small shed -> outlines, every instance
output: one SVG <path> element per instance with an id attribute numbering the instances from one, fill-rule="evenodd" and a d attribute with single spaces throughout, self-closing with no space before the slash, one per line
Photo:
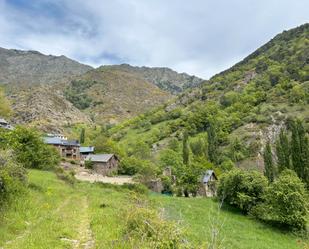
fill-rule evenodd
<path id="1" fill-rule="evenodd" d="M 92 163 L 92 169 L 97 173 L 105 176 L 110 175 L 117 172 L 118 169 L 119 159 L 115 154 L 96 154 L 94 155 L 87 155 L 85 159 L 85 163 L 86 165 L 87 161 Z"/>
<path id="2" fill-rule="evenodd" d="M 85 158 L 87 155 L 91 155 L 94 154 L 95 147 L 93 146 L 88 146 L 84 147 L 80 147 L 80 152 L 81 158 Z"/>
<path id="3" fill-rule="evenodd" d="M 207 170 L 203 176 L 202 177 L 201 188 L 200 186 L 199 194 L 203 196 L 210 197 L 216 196 L 216 182 L 218 179 L 214 171 L 212 170 Z"/>

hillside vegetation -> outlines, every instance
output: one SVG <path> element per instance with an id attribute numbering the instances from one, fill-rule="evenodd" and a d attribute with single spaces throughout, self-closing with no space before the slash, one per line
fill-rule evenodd
<path id="1" fill-rule="evenodd" d="M 91 71 L 71 81 L 64 90 L 64 96 L 76 107 L 84 111 L 85 115 L 89 115 L 92 119 L 98 123 L 105 122 L 113 123 L 131 117 L 135 116 L 159 105 L 165 102 L 171 98 L 170 94 L 162 90 L 155 85 L 148 82 L 144 79 L 133 73 L 114 68 L 102 67 Z"/>
<path id="2" fill-rule="evenodd" d="M 217 75 L 206 81 L 198 88 L 190 90 L 182 94 L 174 101 L 170 102 L 162 107 L 133 119 L 111 129 L 110 134 L 115 141 L 125 148 L 131 148 L 136 141 L 144 143 L 151 149 L 155 158 L 162 149 L 169 148 L 170 141 L 180 148 L 183 130 L 188 130 L 191 145 L 191 153 L 196 154 L 193 148 L 195 144 L 211 135 L 210 128 L 215 136 L 215 144 L 209 144 L 216 149 L 216 158 L 207 158 L 217 165 L 221 165 L 222 169 L 233 164 L 246 168 L 263 169 L 262 153 L 267 140 L 274 143 L 281 128 L 286 127 L 286 122 L 292 118 L 299 118 L 305 123 L 305 127 L 308 131 L 309 118 L 309 23 L 279 34 L 269 42 L 231 68 Z M 207 156 L 213 157 L 213 153 Z"/>

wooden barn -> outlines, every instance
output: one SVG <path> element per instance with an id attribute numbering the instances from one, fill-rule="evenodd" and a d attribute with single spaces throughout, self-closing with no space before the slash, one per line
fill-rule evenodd
<path id="1" fill-rule="evenodd" d="M 114 154 L 96 154 L 94 155 L 87 155 L 85 159 L 85 165 L 90 162 L 91 162 L 91 168 L 97 173 L 106 176 L 110 175 L 114 173 L 117 173 L 119 161 L 118 157 Z"/>

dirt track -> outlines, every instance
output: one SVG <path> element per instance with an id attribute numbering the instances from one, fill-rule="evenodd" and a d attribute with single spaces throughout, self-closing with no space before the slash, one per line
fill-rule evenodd
<path id="1" fill-rule="evenodd" d="M 110 183 L 113 184 L 122 185 L 126 183 L 134 183 L 134 180 L 133 182 L 132 177 L 126 176 L 109 177 L 100 175 L 98 174 L 91 174 L 85 171 L 80 171 L 82 172 L 77 172 L 75 176 L 76 178 L 77 179 L 81 181 L 96 182 Z"/>

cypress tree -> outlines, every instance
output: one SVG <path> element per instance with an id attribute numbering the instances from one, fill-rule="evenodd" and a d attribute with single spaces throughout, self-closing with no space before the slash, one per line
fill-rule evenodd
<path id="1" fill-rule="evenodd" d="M 309 189 L 309 141 L 308 136 L 305 136 L 304 143 L 303 155 L 304 161 L 303 177 L 303 181 L 306 185 L 307 189 Z"/>
<path id="2" fill-rule="evenodd" d="M 269 182 L 273 182 L 274 180 L 275 174 L 275 170 L 272 156 L 272 152 L 270 142 L 268 141 L 265 148 L 263 155 L 264 161 L 264 175 L 268 178 Z"/>
<path id="3" fill-rule="evenodd" d="M 299 178 L 309 187 L 309 141 L 304 127 L 301 121 L 299 120 L 295 120 L 297 121 L 293 121 L 291 126 L 292 132 L 291 150 L 293 167 Z"/>
<path id="4" fill-rule="evenodd" d="M 188 165 L 189 161 L 189 154 L 188 139 L 188 133 L 186 129 L 183 133 L 183 163 L 186 165 Z"/>
<path id="5" fill-rule="evenodd" d="M 85 128 L 82 128 L 80 135 L 80 142 L 81 144 L 85 142 Z"/>
<path id="6" fill-rule="evenodd" d="M 302 149 L 302 140 L 301 136 L 304 136 L 303 132 L 303 128 L 301 122 L 298 120 L 294 121 L 292 121 L 291 126 L 292 133 L 291 144 L 291 155 L 292 159 L 293 167 L 298 176 L 303 179 L 303 168 Z"/>
<path id="7" fill-rule="evenodd" d="M 279 173 L 283 171 L 285 169 L 291 169 L 290 154 L 290 147 L 288 137 L 284 129 L 281 129 L 278 140 L 276 142 L 276 147 L 277 161 L 278 169 Z"/>
<path id="8" fill-rule="evenodd" d="M 208 129 L 207 129 L 208 147 L 208 156 L 210 161 L 214 163 L 217 163 L 218 161 L 218 142 L 217 135 L 215 129 L 215 128 L 211 123 Z"/>

